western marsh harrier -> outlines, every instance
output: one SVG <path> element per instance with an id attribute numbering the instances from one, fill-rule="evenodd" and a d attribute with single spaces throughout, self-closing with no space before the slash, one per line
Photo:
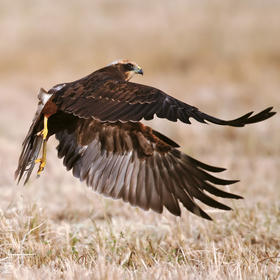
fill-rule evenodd
<path id="1" fill-rule="evenodd" d="M 46 143 L 50 136 L 55 135 L 59 143 L 57 147 L 59 158 L 63 158 L 63 162 L 67 169 L 72 171 L 74 176 L 85 182 L 96 191 L 112 198 L 121 198 L 132 205 L 141 207 L 146 210 L 151 209 L 161 214 L 164 206 L 173 214 L 179 216 L 181 213 L 179 201 L 191 212 L 206 219 L 212 219 L 196 204 L 195 199 L 213 207 L 229 211 L 229 207 L 213 199 L 208 193 L 220 197 L 238 199 L 242 197 L 219 189 L 216 185 L 229 185 L 238 181 L 221 179 L 210 174 L 224 171 L 225 169 L 208 165 L 193 158 L 178 150 L 179 145 L 159 132 L 141 123 L 140 119 L 151 120 L 155 115 L 160 118 L 165 118 L 171 121 L 179 120 L 190 125 L 190 117 L 202 123 L 210 123 L 238 127 L 266 120 L 275 114 L 270 107 L 257 114 L 251 112 L 233 120 L 224 120 L 213 117 L 171 96 L 156 88 L 140 84 L 129 82 L 134 74 L 143 74 L 142 69 L 136 64 L 126 60 L 121 60 L 113 63 L 83 78 L 76 81 L 56 85 L 48 91 L 40 89 L 38 108 L 28 133 L 23 143 L 23 147 L 15 175 L 19 182 L 25 174 L 25 183 L 27 183 L 36 163 L 40 163 L 37 175 L 42 172 L 46 164 Z M 38 158 L 42 146 L 42 157 Z"/>

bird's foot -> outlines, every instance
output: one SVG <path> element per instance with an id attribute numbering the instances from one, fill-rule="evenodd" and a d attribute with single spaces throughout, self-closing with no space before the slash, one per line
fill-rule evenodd
<path id="1" fill-rule="evenodd" d="M 47 151 L 47 144 L 46 140 L 43 140 L 43 147 L 42 154 L 42 158 L 37 159 L 36 158 L 35 163 L 40 163 L 39 168 L 37 172 L 37 176 L 39 176 L 42 172 L 44 169 L 46 165 Z"/>
<path id="2" fill-rule="evenodd" d="M 46 165 L 46 160 L 42 158 L 35 160 L 35 163 L 40 163 L 37 173 L 38 176 L 41 174 L 44 169 Z"/>

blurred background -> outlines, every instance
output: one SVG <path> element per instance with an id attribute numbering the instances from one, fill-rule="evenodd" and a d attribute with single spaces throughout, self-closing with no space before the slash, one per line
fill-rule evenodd
<path id="1" fill-rule="evenodd" d="M 66 172 L 61 161 L 56 158 L 55 141 L 50 139 L 48 164 L 44 173 L 39 180 L 35 180 L 26 188 L 16 187 L 13 176 L 24 137 L 29 127 L 37 105 L 37 94 L 40 87 L 48 89 L 56 84 L 77 79 L 120 58 L 131 59 L 144 68 L 144 77 L 135 77 L 134 81 L 155 86 L 184 101 L 200 108 L 204 112 L 227 119 L 233 118 L 252 110 L 259 111 L 271 105 L 279 112 L 280 106 L 280 2 L 255 0 L 207 1 L 153 0 L 149 1 L 129 0 L 84 0 L 80 1 L 68 0 L 55 1 L 15 0 L 0 2 L 0 151 L 0 208 L 5 209 L 22 201 L 26 203 L 37 203 L 55 217 L 70 212 L 69 207 L 79 216 L 83 210 L 85 218 L 91 209 L 102 214 L 106 203 L 120 207 L 128 207 L 120 202 L 105 202 Z M 279 115 L 265 122 L 240 129 L 220 127 L 195 123 L 191 126 L 159 120 L 148 123 L 180 143 L 183 151 L 208 163 L 229 168 L 228 178 L 239 178 L 242 182 L 235 187 L 235 191 L 246 197 L 246 203 L 266 202 L 279 200 L 280 140 Z"/>
<path id="2" fill-rule="evenodd" d="M 142 272 L 158 268 L 162 272 L 161 266 L 168 269 L 181 264 L 180 257 L 185 266 L 178 268 L 178 279 L 190 271 L 199 270 L 192 279 L 205 279 L 211 274 L 213 279 L 243 279 L 267 278 L 267 271 L 274 271 L 275 279 L 279 277 L 279 250 L 280 144 L 280 1 L 274 0 L 185 0 L 151 0 L 147 1 L 131 0 L 65 0 L 55 1 L 15 0 L 0 0 L 0 9 L 0 243 L 0 273 L 14 273 L 14 279 L 22 279 L 23 271 L 26 279 L 38 279 L 42 277 L 41 270 L 35 277 L 33 268 L 44 266 L 53 280 L 58 278 L 51 273 L 69 270 L 73 278 L 68 275 L 65 279 L 83 278 L 78 271 L 89 268 L 85 273 L 96 273 L 90 268 L 80 263 L 80 256 L 89 256 L 98 269 L 117 278 L 115 273 L 132 273 L 137 268 Z M 267 121 L 242 128 L 231 128 L 200 124 L 194 121 L 189 125 L 156 119 L 147 123 L 179 143 L 182 151 L 206 163 L 228 168 L 222 177 L 229 179 L 241 179 L 240 183 L 225 189 L 244 196 L 244 201 L 224 202 L 235 209 L 231 213 L 203 207 L 217 222 L 209 223 L 184 211 L 181 218 L 176 218 L 164 211 L 163 215 L 141 211 L 122 202 L 106 199 L 93 192 L 67 172 L 56 155 L 56 139 L 49 139 L 47 167 L 40 178 L 36 180 L 36 175 L 26 187 L 15 185 L 14 175 L 23 140 L 28 130 L 37 106 L 37 93 L 41 87 L 48 89 L 58 83 L 76 80 L 120 58 L 126 58 L 134 61 L 144 68 L 144 76 L 133 78 L 137 82 L 157 87 L 209 114 L 226 119 L 235 118 L 252 110 L 259 111 L 273 105 L 278 114 Z M 23 263 L 33 269 L 25 270 Z M 119 279 L 130 279 L 119 274 Z M 216 278 L 219 268 L 221 278 Z M 119 251 L 113 251 L 116 245 Z"/>

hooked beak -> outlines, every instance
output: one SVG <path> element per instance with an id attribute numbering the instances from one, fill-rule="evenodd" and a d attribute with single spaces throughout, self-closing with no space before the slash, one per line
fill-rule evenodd
<path id="1" fill-rule="evenodd" d="M 134 69 L 134 70 L 136 74 L 140 74 L 143 75 L 143 71 L 142 68 L 140 68 L 139 66 Z"/>

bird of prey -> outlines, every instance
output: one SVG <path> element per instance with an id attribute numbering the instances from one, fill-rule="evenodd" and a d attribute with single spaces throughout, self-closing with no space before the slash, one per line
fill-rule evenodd
<path id="1" fill-rule="evenodd" d="M 212 166 L 199 161 L 185 154 L 178 149 L 179 145 L 161 133 L 141 123 L 141 119 L 150 120 L 155 116 L 173 121 L 179 120 L 187 124 L 191 124 L 190 117 L 201 123 L 210 123 L 238 127 L 266 120 L 275 114 L 270 107 L 257 114 L 251 112 L 232 120 L 223 120 L 204 113 L 197 108 L 187 104 L 173 97 L 154 87 L 130 82 L 134 74 L 143 74 L 142 69 L 136 63 L 126 60 L 119 60 L 76 81 L 59 84 L 47 91 L 41 89 L 38 97 L 39 101 L 38 108 L 28 133 L 24 141 L 15 176 L 19 181 L 25 176 L 24 185 L 28 181 L 36 163 L 39 163 L 38 175 L 42 172 L 46 164 L 46 150 L 47 140 L 54 134 L 58 141 L 58 157 L 63 159 L 63 163 L 68 170 L 72 170 L 73 175 L 86 183 L 99 193 L 117 199 L 121 198 L 126 202 L 146 210 L 151 209 L 161 214 L 164 207 L 177 216 L 181 216 L 180 202 L 191 212 L 204 218 L 211 220 L 210 216 L 200 208 L 196 202 L 197 199 L 209 206 L 230 211 L 229 207 L 213 199 L 211 195 L 224 198 L 238 199 L 243 197 L 217 188 L 218 185 L 230 185 L 239 180 L 227 180 L 219 178 L 210 173 L 223 172 L 224 168 Z M 41 149 L 43 155 L 38 159 Z"/>

